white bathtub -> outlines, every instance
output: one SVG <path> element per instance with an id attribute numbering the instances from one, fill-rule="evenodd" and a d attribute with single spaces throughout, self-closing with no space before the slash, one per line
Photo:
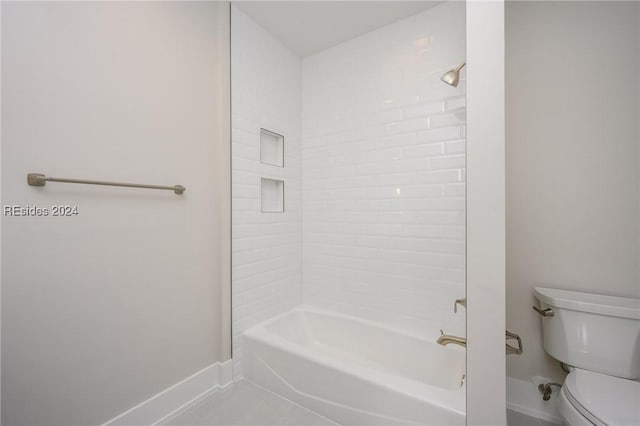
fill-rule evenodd
<path id="1" fill-rule="evenodd" d="M 465 425 L 465 350 L 457 345 L 440 346 L 436 343 L 437 331 L 427 340 L 399 332 L 371 322 L 303 306 L 264 322 L 248 330 L 244 335 L 243 369 L 245 378 L 306 407 L 342 425 L 380 425 L 403 424 L 438 425 Z"/>

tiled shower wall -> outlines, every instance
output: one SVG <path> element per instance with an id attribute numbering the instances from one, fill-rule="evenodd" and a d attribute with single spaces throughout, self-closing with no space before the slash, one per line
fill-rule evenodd
<path id="1" fill-rule="evenodd" d="M 446 332 L 464 333 L 464 313 L 453 314 L 454 299 L 465 296 L 465 83 L 454 89 L 439 81 L 440 74 L 465 60 L 465 4 L 451 1 L 374 31 L 303 60 L 303 298 L 305 303 L 367 318 L 418 333 L 444 328 Z"/>
<path id="2" fill-rule="evenodd" d="M 452 333 L 464 333 L 464 313 L 453 315 L 453 300 L 465 295 L 464 160 L 465 89 L 463 80 L 457 89 L 442 84 L 438 76 L 465 59 L 464 2 L 441 5 L 301 60 L 237 8 L 232 7 L 232 52 L 233 286 L 232 295 L 234 374 L 241 375 L 242 333 L 249 327 L 302 302 L 367 318 L 418 333 L 429 333 L 440 328 Z M 284 135 L 284 169 L 260 163 L 260 127 Z M 260 201 L 262 177 L 285 181 L 285 213 L 261 213 Z"/>
<path id="3" fill-rule="evenodd" d="M 302 261 L 301 160 L 301 63 L 299 58 L 237 8 L 232 6 L 232 263 L 232 316 L 234 375 L 240 375 L 242 348 L 241 334 L 249 327 L 302 302 Z M 260 127 L 285 136 L 284 167 L 268 165 L 260 162 Z M 283 213 L 261 213 L 261 177 L 285 181 L 285 208 Z"/>

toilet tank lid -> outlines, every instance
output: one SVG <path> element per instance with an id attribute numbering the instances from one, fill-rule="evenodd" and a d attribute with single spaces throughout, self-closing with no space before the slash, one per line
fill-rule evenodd
<path id="1" fill-rule="evenodd" d="M 625 318 L 636 319 L 640 319 L 640 299 L 619 297 L 596 294 L 540 287 L 535 287 L 535 297 L 542 302 L 552 307 L 562 308 L 579 311 Z"/>

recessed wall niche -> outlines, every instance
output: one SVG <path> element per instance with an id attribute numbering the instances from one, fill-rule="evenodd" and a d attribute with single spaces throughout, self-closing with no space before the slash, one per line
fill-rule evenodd
<path id="1" fill-rule="evenodd" d="M 279 213 L 284 212 L 284 182 L 285 181 L 265 178 L 261 178 L 261 211 L 267 213 Z"/>
<path id="2" fill-rule="evenodd" d="M 281 167 L 284 167 L 284 136 L 262 128 L 260 130 L 260 161 L 265 164 Z"/>

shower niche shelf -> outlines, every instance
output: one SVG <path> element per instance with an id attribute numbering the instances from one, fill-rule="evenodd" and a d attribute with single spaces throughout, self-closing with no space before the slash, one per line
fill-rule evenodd
<path id="1" fill-rule="evenodd" d="M 260 130 L 260 161 L 262 163 L 279 167 L 284 167 L 284 136 L 262 128 Z"/>
<path id="2" fill-rule="evenodd" d="M 280 213 L 284 212 L 284 181 L 280 180 L 265 178 L 261 178 L 261 211 L 264 213 Z"/>

